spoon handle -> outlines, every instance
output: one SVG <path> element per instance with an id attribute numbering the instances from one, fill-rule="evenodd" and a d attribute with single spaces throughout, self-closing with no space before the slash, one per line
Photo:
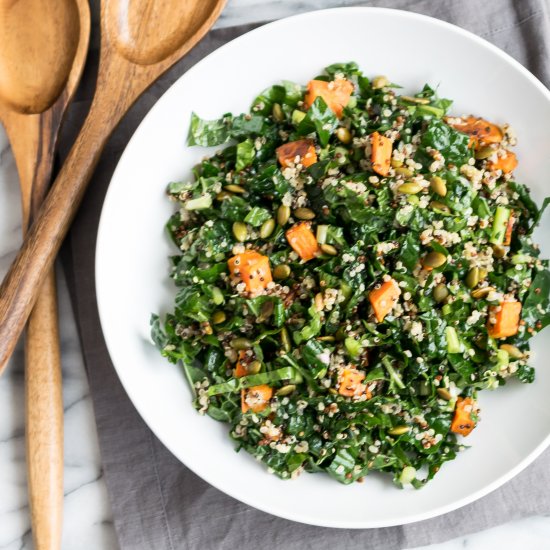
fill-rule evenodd
<path id="1" fill-rule="evenodd" d="M 23 245 L 0 287 L 0 374 L 2 373 L 22 331 L 47 273 L 50 269 L 77 210 L 107 140 L 123 113 L 117 108 L 102 108 L 99 102 L 94 102 L 79 134 L 74 144 L 41 208 L 38 216 L 30 228 Z"/>
<path id="2" fill-rule="evenodd" d="M 63 404 L 61 370 L 61 364 L 57 318 L 57 308 L 55 275 L 52 268 L 48 273 L 28 322 L 25 341 L 26 361 L 25 380 L 26 402 L 26 444 L 28 489 L 34 545 L 37 550 L 59 550 L 61 546 L 63 503 Z"/>

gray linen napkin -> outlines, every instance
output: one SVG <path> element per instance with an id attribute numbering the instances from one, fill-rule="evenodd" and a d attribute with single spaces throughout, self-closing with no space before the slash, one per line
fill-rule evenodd
<path id="1" fill-rule="evenodd" d="M 204 56 L 229 40 L 249 30 L 251 25 L 213 31 L 167 75 L 149 90 L 124 120 L 108 144 L 64 251 L 68 276 L 93 398 L 104 468 L 120 544 L 123 549 L 173 549 L 186 548 L 199 550 L 241 548 L 246 550 L 266 546 L 272 549 L 327 549 L 332 548 L 393 550 L 439 542 L 529 515 L 550 514 L 550 498 L 546 489 L 550 484 L 550 450 L 505 486 L 482 499 L 445 516 L 400 527 L 365 530 L 340 530 L 308 526 L 281 519 L 251 508 L 218 491 L 196 476 L 167 451 L 143 422 L 126 395 L 115 373 L 104 343 L 96 307 L 94 276 L 94 257 L 96 230 L 103 200 L 111 175 L 122 150 L 144 115 L 173 81 Z M 380 0 L 369 2 L 342 1 L 342 5 L 370 5 L 394 7 L 420 12 L 452 22 L 470 30 L 498 45 L 516 58 L 548 85 L 550 81 L 550 32 L 546 0 Z M 97 53 L 92 54 L 83 87 L 71 113 L 63 141 L 65 152 L 79 126 L 92 94 Z"/>

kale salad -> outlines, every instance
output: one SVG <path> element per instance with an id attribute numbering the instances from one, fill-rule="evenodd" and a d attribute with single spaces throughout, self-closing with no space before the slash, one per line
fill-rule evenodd
<path id="1" fill-rule="evenodd" d="M 479 422 L 478 391 L 494 390 L 511 379 L 532 383 L 536 374 L 529 364 L 529 339 L 550 322 L 550 274 L 531 236 L 547 201 L 539 209 L 524 185 L 514 179 L 516 138 L 511 128 L 473 115 L 455 116 L 448 113 L 452 103 L 427 85 L 413 96 L 399 95 L 399 87 L 383 76 L 367 79 L 355 63 L 333 64 L 305 86 L 285 81 L 264 91 L 253 102 L 249 113 L 206 121 L 193 114 L 187 144 L 224 147 L 195 166 L 193 180 L 169 183 L 168 194 L 178 208 L 166 226 L 179 252 L 172 257 L 171 277 L 177 288 L 173 313 L 151 319 L 153 341 L 167 360 L 181 365 L 191 387 L 197 412 L 226 423 L 238 450 L 246 450 L 282 479 L 294 478 L 302 472 L 325 472 L 341 483 L 361 482 L 372 471 L 388 472 L 397 486 L 421 487 L 465 447 L 464 439 Z"/>

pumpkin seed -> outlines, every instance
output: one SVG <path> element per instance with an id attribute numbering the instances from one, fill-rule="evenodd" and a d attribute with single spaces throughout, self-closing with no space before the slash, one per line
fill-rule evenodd
<path id="1" fill-rule="evenodd" d="M 480 282 L 484 280 L 487 276 L 488 275 L 488 271 L 487 270 L 483 268 L 479 268 L 479 270 Z"/>
<path id="2" fill-rule="evenodd" d="M 374 77 L 372 81 L 372 88 L 375 89 L 380 89 L 389 85 L 390 83 L 389 79 L 385 76 L 384 75 L 380 75 L 375 77 Z"/>
<path id="3" fill-rule="evenodd" d="M 338 254 L 338 250 L 333 246 L 329 244 L 321 244 L 320 247 L 321 251 L 326 254 L 333 256 L 335 256 Z"/>
<path id="4" fill-rule="evenodd" d="M 504 344 L 500 346 L 500 349 L 506 351 L 510 357 L 517 359 L 520 359 L 524 357 L 524 354 L 521 350 L 515 346 L 508 344 Z"/>
<path id="5" fill-rule="evenodd" d="M 503 258 L 506 254 L 506 248 L 500 245 L 492 245 L 493 252 L 493 256 L 498 259 Z"/>
<path id="6" fill-rule="evenodd" d="M 445 400 L 450 401 L 452 398 L 452 396 L 450 392 L 445 388 L 438 388 L 437 391 L 438 396 Z"/>
<path id="7" fill-rule="evenodd" d="M 489 146 L 484 146 L 475 151 L 475 158 L 478 160 L 483 160 L 488 158 L 493 154 L 495 153 L 495 149 Z"/>
<path id="8" fill-rule="evenodd" d="M 466 276 L 465 281 L 467 287 L 471 289 L 472 289 L 477 286 L 480 280 L 480 277 L 479 268 L 475 267 L 471 269 L 470 269 Z"/>
<path id="9" fill-rule="evenodd" d="M 222 191 L 216 195 L 216 200 L 221 201 L 222 201 L 229 198 L 233 196 L 234 195 L 230 193 L 225 191 Z"/>
<path id="10" fill-rule="evenodd" d="M 409 96 L 401 96 L 401 99 L 408 102 L 424 105 L 430 104 L 430 100 L 426 98 L 422 98 Z"/>
<path id="11" fill-rule="evenodd" d="M 314 211 L 308 208 L 298 208 L 294 210 L 294 213 L 295 217 L 301 220 L 311 220 L 315 218 L 315 213 Z"/>
<path id="12" fill-rule="evenodd" d="M 437 210 L 446 213 L 446 214 L 450 214 L 450 208 L 446 205 L 445 204 L 438 201 L 430 201 L 430 206 L 433 210 Z"/>
<path id="13" fill-rule="evenodd" d="M 445 197 L 447 193 L 446 181 L 442 178 L 438 176 L 434 176 L 430 182 L 430 186 L 432 191 L 443 197 Z"/>
<path id="14" fill-rule="evenodd" d="M 322 336 L 317 338 L 318 341 L 325 342 L 333 342 L 335 341 L 335 337 L 330 335 L 326 336 Z"/>
<path id="15" fill-rule="evenodd" d="M 401 160 L 393 159 L 392 157 L 391 162 L 391 166 L 394 168 L 398 168 L 403 166 L 403 161 Z"/>
<path id="16" fill-rule="evenodd" d="M 402 435 L 410 431 L 410 427 L 405 425 L 400 425 L 402 426 L 397 426 L 387 431 L 391 435 Z"/>
<path id="17" fill-rule="evenodd" d="M 336 136 L 340 142 L 344 143 L 342 144 L 347 144 L 351 142 L 352 137 L 350 132 L 347 128 L 343 127 L 339 127 L 336 131 Z"/>
<path id="18" fill-rule="evenodd" d="M 234 184 L 230 184 L 226 186 L 225 185 L 224 189 L 233 193 L 237 193 L 241 194 L 246 192 L 246 190 L 244 187 Z"/>
<path id="19" fill-rule="evenodd" d="M 322 311 L 324 308 L 324 301 L 323 294 L 320 292 L 315 295 L 315 296 L 314 300 L 316 309 L 318 312 Z"/>
<path id="20" fill-rule="evenodd" d="M 246 224 L 242 222 L 234 222 L 232 228 L 235 239 L 239 242 L 244 242 L 247 238 L 248 234 L 248 230 Z"/>
<path id="21" fill-rule="evenodd" d="M 396 174 L 397 174 L 401 175 L 405 177 L 412 177 L 413 175 L 413 171 L 408 168 L 402 166 L 395 169 Z"/>
<path id="22" fill-rule="evenodd" d="M 275 226 L 275 221 L 272 217 L 263 223 L 260 229 L 260 236 L 262 239 L 266 239 L 273 233 Z"/>
<path id="23" fill-rule="evenodd" d="M 397 191 L 401 193 L 408 194 L 416 194 L 422 191 L 423 187 L 419 184 L 415 182 L 407 182 L 397 187 Z"/>
<path id="24" fill-rule="evenodd" d="M 230 346 L 234 349 L 239 350 L 243 350 L 248 349 L 252 347 L 252 343 L 249 339 L 242 337 L 237 337 L 230 342 Z"/>
<path id="25" fill-rule="evenodd" d="M 484 287 L 476 289 L 471 292 L 472 297 L 476 299 L 478 299 L 485 298 L 490 292 L 495 290 L 495 288 L 490 286 L 486 286 L 488 287 Z"/>
<path id="26" fill-rule="evenodd" d="M 224 311 L 218 310 L 220 311 L 215 311 L 212 315 L 212 323 L 216 325 L 217 324 L 223 323 L 226 319 L 226 315 Z"/>
<path id="27" fill-rule="evenodd" d="M 286 396 L 292 393 L 296 389 L 296 385 L 290 384 L 282 387 L 278 390 L 275 393 L 276 396 L 281 397 Z"/>
<path id="28" fill-rule="evenodd" d="M 273 277 L 278 280 L 286 279 L 290 275 L 291 271 L 290 267 L 288 265 L 284 264 L 280 264 L 275 267 L 273 271 Z"/>
<path id="29" fill-rule="evenodd" d="M 328 392 L 332 395 L 338 395 L 338 394 L 337 390 L 333 388 L 329 388 Z"/>
<path id="30" fill-rule="evenodd" d="M 277 214 L 277 223 L 281 226 L 285 226 L 288 221 L 290 217 L 291 211 L 289 206 L 285 205 L 281 205 L 278 209 Z"/>
<path id="31" fill-rule="evenodd" d="M 427 254 L 424 258 L 422 262 L 425 267 L 438 268 L 445 264 L 448 258 L 442 253 L 436 251 L 432 251 Z"/>
<path id="32" fill-rule="evenodd" d="M 449 291 L 447 287 L 444 283 L 440 283 L 434 288 L 433 293 L 434 300 L 438 303 L 441 303 L 445 301 L 449 295 Z"/>
<path id="33" fill-rule="evenodd" d="M 347 335 L 343 328 L 340 328 L 336 331 L 335 336 L 336 341 L 344 341 L 347 336 Z"/>
<path id="34" fill-rule="evenodd" d="M 262 363 L 260 361 L 256 360 L 250 363 L 246 368 L 248 374 L 250 375 L 254 375 L 259 373 L 262 367 Z"/>
<path id="35" fill-rule="evenodd" d="M 289 335 L 287 329 L 283 327 L 280 333 L 281 342 L 283 349 L 287 353 L 291 351 L 291 343 Z"/>
<path id="36" fill-rule="evenodd" d="M 274 303 L 271 301 L 265 301 L 262 305 L 258 316 L 256 320 L 259 323 L 265 322 L 272 314 L 274 310 Z"/>
<path id="37" fill-rule="evenodd" d="M 277 122 L 281 122 L 284 121 L 285 117 L 284 113 L 280 104 L 276 103 L 274 103 L 272 109 L 272 115 L 273 119 Z"/>

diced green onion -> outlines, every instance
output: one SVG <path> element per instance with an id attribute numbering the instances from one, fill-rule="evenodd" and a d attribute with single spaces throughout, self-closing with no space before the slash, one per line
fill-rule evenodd
<path id="1" fill-rule="evenodd" d="M 495 213 L 490 240 L 491 243 L 501 245 L 504 241 L 508 221 L 510 217 L 510 209 L 500 206 L 498 206 Z"/>
<path id="2" fill-rule="evenodd" d="M 185 210 L 200 210 L 208 208 L 212 205 L 212 198 L 210 194 L 205 194 L 198 198 L 189 200 L 185 204 Z"/>
<path id="3" fill-rule="evenodd" d="M 447 353 L 460 353 L 464 350 L 462 344 L 460 341 L 457 333 L 454 327 L 449 326 L 445 328 L 445 332 L 447 343 Z"/>

